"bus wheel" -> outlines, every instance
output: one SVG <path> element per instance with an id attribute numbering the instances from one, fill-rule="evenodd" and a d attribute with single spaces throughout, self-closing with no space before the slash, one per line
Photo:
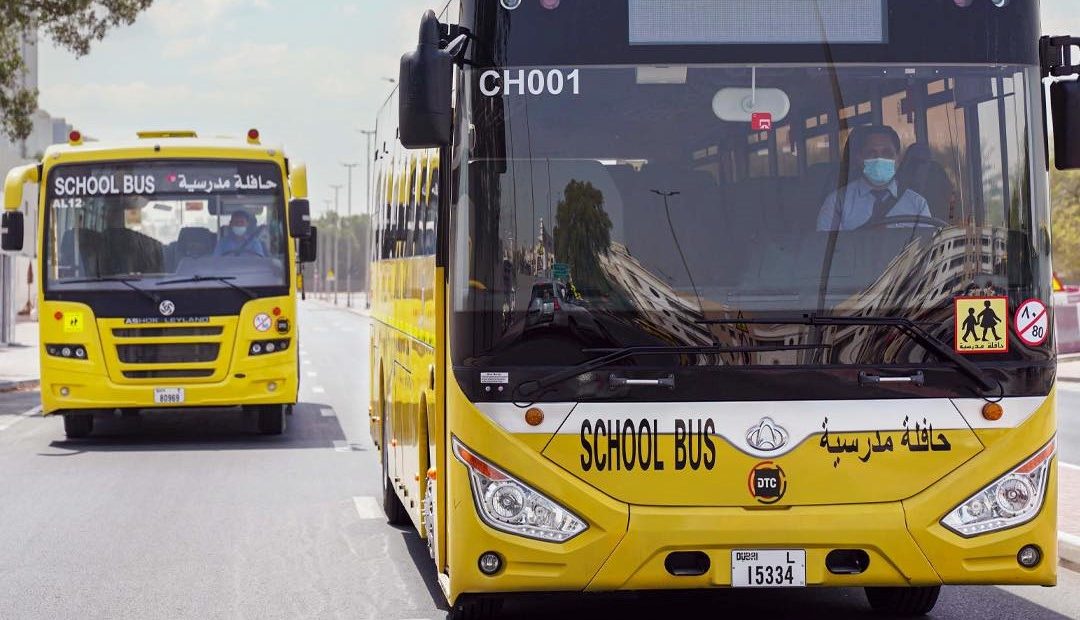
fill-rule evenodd
<path id="1" fill-rule="evenodd" d="M 408 514 L 396 493 L 390 478 L 388 462 L 389 454 L 389 443 L 387 439 L 387 426 L 383 417 L 383 427 L 381 451 L 381 471 L 383 499 L 382 504 L 389 525 L 406 525 L 409 521 Z"/>
<path id="2" fill-rule="evenodd" d="M 266 435 L 281 435 L 284 431 L 286 426 L 285 415 L 285 407 L 278 405 L 266 405 L 258 408 L 258 428 L 260 433 Z"/>
<path id="3" fill-rule="evenodd" d="M 871 587 L 865 588 L 866 596 L 870 605 L 875 611 L 885 615 L 905 617 L 913 617 L 922 616 L 930 612 L 935 606 L 941 590 L 940 586 L 928 587 Z"/>
<path id="4" fill-rule="evenodd" d="M 86 413 L 81 414 L 73 413 L 63 414 L 65 433 L 68 438 L 73 439 L 84 438 L 88 436 L 92 433 L 94 422 L 94 418 L 92 414 Z"/>
<path id="5" fill-rule="evenodd" d="M 491 620 L 498 617 L 502 607 L 502 599 L 493 597 L 463 594 L 459 596 L 453 607 L 449 616 L 451 620 Z"/>

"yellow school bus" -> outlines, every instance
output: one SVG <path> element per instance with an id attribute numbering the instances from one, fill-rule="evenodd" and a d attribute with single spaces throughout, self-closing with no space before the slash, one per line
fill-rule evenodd
<path id="1" fill-rule="evenodd" d="M 862 587 L 872 608 L 885 614 L 920 615 L 933 609 L 943 584 L 1055 584 L 1056 570 L 1055 342 L 1050 329 L 1051 278 L 1043 77 L 1073 74 L 1069 38 L 1041 39 L 1037 3 L 868 0 L 842 3 L 791 1 L 767 19 L 755 19 L 757 2 L 559 2 L 555 0 L 456 0 L 422 19 L 419 47 L 402 58 L 398 87 L 377 118 L 372 217 L 371 433 L 381 452 L 384 505 L 391 523 L 411 523 L 426 541 L 455 618 L 489 618 L 514 593 L 777 587 Z M 1055 129 L 1069 135 L 1080 86 L 1062 81 L 1051 88 Z M 1060 167 L 1080 167 L 1076 144 L 1060 138 L 1054 159 Z"/>
<path id="2" fill-rule="evenodd" d="M 281 149 L 263 146 L 258 131 L 252 129 L 245 139 L 201 139 L 192 131 L 141 132 L 135 140 L 119 143 L 85 141 L 79 131 L 72 132 L 68 143 L 50 147 L 39 162 L 9 172 L 4 189 L 4 250 L 21 250 L 24 235 L 33 239 L 40 268 L 38 299 L 40 317 L 41 395 L 45 415 L 63 415 L 67 437 L 83 437 L 92 433 L 95 414 L 183 408 L 241 408 L 256 415 L 261 433 L 281 434 L 298 392 L 297 275 L 301 259 L 310 260 L 314 244 L 306 195 L 306 168 L 288 160 Z"/>

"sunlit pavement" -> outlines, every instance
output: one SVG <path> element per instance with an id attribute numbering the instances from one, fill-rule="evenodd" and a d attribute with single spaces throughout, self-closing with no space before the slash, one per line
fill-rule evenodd
<path id="1" fill-rule="evenodd" d="M 387 526 L 376 505 L 379 467 L 367 430 L 368 319 L 324 302 L 308 301 L 301 313 L 302 399 L 283 438 L 263 437 L 255 432 L 255 421 L 236 414 L 187 413 L 102 420 L 90 440 L 66 441 L 61 420 L 37 416 L 35 393 L 0 394 L 0 618 L 317 618 L 434 619 L 446 614 L 424 544 L 410 531 Z M 670 616 L 673 608 L 686 617 L 749 616 L 771 618 L 872 618 L 860 590 L 797 590 L 571 596 L 547 595 L 512 600 L 506 618 L 652 618 Z M 946 587 L 933 618 L 1080 618 L 1080 575 L 1062 568 L 1057 588 Z M 1080 462 L 1080 383 L 1061 390 L 1060 458 L 1064 462 Z M 1062 466 L 1062 509 L 1080 515 L 1080 471 Z"/>

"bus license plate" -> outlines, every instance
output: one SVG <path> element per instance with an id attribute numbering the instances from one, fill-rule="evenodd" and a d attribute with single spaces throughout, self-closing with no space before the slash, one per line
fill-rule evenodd
<path id="1" fill-rule="evenodd" d="M 155 404 L 180 404 L 185 402 L 185 392 L 183 388 L 157 388 L 154 390 Z"/>
<path id="2" fill-rule="evenodd" d="M 732 587 L 805 587 L 805 550 L 732 550 Z"/>

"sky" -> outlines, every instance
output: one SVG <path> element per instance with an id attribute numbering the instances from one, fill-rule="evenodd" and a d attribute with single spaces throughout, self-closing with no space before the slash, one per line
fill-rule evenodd
<path id="1" fill-rule="evenodd" d="M 135 131 L 149 129 L 194 129 L 204 136 L 243 136 L 250 127 L 259 128 L 265 145 L 283 145 L 290 158 L 307 162 L 312 210 L 319 214 L 334 195 L 330 185 L 346 183 L 345 161 L 363 164 L 354 172 L 353 213 L 364 211 L 365 139 L 359 130 L 372 128 L 377 113 L 393 86 L 386 78 L 397 78 L 400 54 L 415 46 L 422 11 L 443 4 L 443 0 L 156 0 L 134 25 L 115 30 L 80 60 L 46 42 L 40 46 L 40 106 L 54 116 L 64 117 L 86 135 L 105 140 L 132 138 Z M 1080 35 L 1080 0 L 1042 0 L 1046 33 Z M 340 212 L 347 212 L 346 190 L 340 192 Z"/>

